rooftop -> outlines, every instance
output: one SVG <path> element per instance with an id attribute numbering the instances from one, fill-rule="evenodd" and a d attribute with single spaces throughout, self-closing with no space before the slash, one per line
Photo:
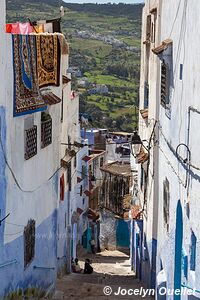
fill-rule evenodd
<path id="1" fill-rule="evenodd" d="M 114 163 L 109 163 L 105 165 L 101 168 L 102 171 L 110 173 L 114 175 L 121 175 L 126 177 L 131 176 L 131 167 L 129 163 L 127 164 L 123 164 L 119 162 L 112 162 Z"/>

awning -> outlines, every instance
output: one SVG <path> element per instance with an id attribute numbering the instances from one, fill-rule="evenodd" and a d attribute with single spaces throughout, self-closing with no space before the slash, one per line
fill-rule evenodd
<path id="1" fill-rule="evenodd" d="M 157 47 L 156 47 L 153 49 L 152 50 L 153 53 L 157 55 L 161 53 L 165 50 L 170 46 L 171 46 L 173 42 L 171 39 L 167 39 L 163 41 L 162 44 Z"/>
<path id="2" fill-rule="evenodd" d="M 67 75 L 62 75 L 62 81 L 63 85 L 65 84 L 69 84 L 67 83 L 71 82 L 71 79 L 66 76 Z"/>
<path id="3" fill-rule="evenodd" d="M 68 164 L 69 162 L 63 159 L 61 159 L 61 167 L 65 168 L 66 170 L 68 168 Z"/>
<path id="4" fill-rule="evenodd" d="M 51 92 L 50 92 L 46 94 L 42 94 L 42 97 L 44 101 L 47 105 L 52 105 L 57 104 L 61 102 L 61 99 L 53 93 Z"/>
<path id="5" fill-rule="evenodd" d="M 77 210 L 77 212 L 80 216 L 84 211 L 84 210 L 78 207 Z"/>
<path id="6" fill-rule="evenodd" d="M 142 109 L 141 108 L 140 113 L 143 119 L 149 118 L 148 117 L 148 109 Z"/>
<path id="7" fill-rule="evenodd" d="M 87 190 L 86 191 L 85 189 L 84 194 L 89 197 L 90 195 L 91 197 L 91 192 Z"/>
<path id="8" fill-rule="evenodd" d="M 83 161 L 87 162 L 92 158 L 88 156 L 84 156 L 82 159 Z"/>
<path id="9" fill-rule="evenodd" d="M 80 183 L 83 179 L 81 177 L 77 177 L 77 183 Z"/>

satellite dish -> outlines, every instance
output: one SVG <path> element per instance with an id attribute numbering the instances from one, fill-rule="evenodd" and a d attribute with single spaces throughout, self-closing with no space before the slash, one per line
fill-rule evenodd
<path id="1" fill-rule="evenodd" d="M 64 8 L 62 5 L 60 8 L 60 16 L 63 17 L 65 13 Z"/>

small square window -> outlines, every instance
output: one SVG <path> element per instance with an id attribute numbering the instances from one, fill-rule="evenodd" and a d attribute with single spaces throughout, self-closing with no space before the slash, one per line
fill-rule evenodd
<path id="1" fill-rule="evenodd" d="M 25 267 L 29 265 L 33 259 L 35 255 L 35 221 L 30 219 L 27 225 L 24 229 L 24 265 Z"/>

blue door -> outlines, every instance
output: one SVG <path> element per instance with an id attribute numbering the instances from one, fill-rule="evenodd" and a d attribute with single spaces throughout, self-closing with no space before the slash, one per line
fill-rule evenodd
<path id="1" fill-rule="evenodd" d="M 129 248 L 130 246 L 130 234 L 129 225 L 130 221 L 125 221 L 120 219 L 120 220 L 117 221 L 116 237 L 117 247 L 125 248 Z"/>
<path id="2" fill-rule="evenodd" d="M 175 259 L 174 264 L 175 268 L 174 273 L 174 290 L 181 290 L 181 282 L 182 262 L 182 251 L 183 231 L 183 219 L 182 208 L 180 200 L 179 200 L 177 205 L 176 214 L 176 222 L 175 241 Z M 174 295 L 174 300 L 179 300 L 181 299 L 181 295 Z"/>

